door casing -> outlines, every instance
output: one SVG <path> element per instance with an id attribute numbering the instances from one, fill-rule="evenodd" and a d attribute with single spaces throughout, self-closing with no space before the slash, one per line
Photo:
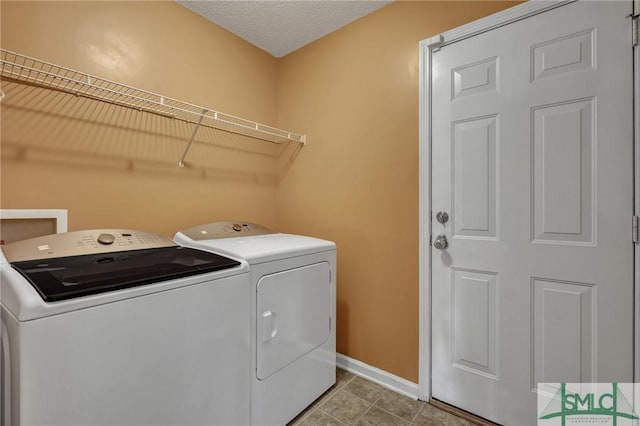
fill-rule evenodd
<path id="1" fill-rule="evenodd" d="M 530 1 L 470 23 L 422 41 L 419 46 L 420 79 L 419 84 L 419 370 L 418 399 L 428 401 L 431 396 L 431 251 L 431 163 L 432 126 L 431 121 L 432 103 L 431 72 L 432 54 L 447 45 L 537 14 L 571 3 L 577 0 L 560 0 L 555 2 L 539 1 Z M 637 45 L 633 48 L 634 78 L 634 215 L 640 216 L 640 56 Z M 640 288 L 640 250 L 635 250 L 634 257 L 634 292 L 635 296 L 634 311 L 634 382 L 640 382 Z M 640 0 L 634 0 L 634 16 L 640 12 Z M 632 218 L 629 217 L 629 232 L 632 232 Z"/>

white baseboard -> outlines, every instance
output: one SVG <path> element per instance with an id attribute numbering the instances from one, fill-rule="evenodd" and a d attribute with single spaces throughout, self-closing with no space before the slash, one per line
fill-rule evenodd
<path id="1" fill-rule="evenodd" d="M 416 400 L 418 399 L 418 384 L 412 382 L 405 379 L 359 361 L 338 353 L 336 358 L 337 366 L 353 374 L 361 377 L 378 384 L 386 388 Z"/>

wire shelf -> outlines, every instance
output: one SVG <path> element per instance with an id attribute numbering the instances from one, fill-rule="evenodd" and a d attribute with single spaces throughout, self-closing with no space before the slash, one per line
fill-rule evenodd
<path id="1" fill-rule="evenodd" d="M 301 144 L 306 144 L 306 135 L 298 134 L 178 100 L 112 81 L 4 49 L 0 49 L 0 77 L 6 78 L 47 88 L 61 91 L 92 99 L 192 123 L 196 125 L 192 139 L 200 125 L 275 143 L 297 142 Z"/>

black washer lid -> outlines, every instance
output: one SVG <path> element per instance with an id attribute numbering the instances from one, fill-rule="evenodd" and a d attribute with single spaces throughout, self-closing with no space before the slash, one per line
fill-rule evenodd
<path id="1" fill-rule="evenodd" d="M 209 252 L 177 246 L 66 257 L 13 262 L 11 264 L 37 291 L 46 302 L 53 302 L 154 283 L 227 269 L 240 265 L 237 261 Z"/>

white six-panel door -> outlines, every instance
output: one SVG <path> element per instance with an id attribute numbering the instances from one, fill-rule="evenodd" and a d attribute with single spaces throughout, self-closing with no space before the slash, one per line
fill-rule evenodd
<path id="1" fill-rule="evenodd" d="M 578 1 L 443 47 L 431 58 L 431 127 L 432 237 L 445 236 L 449 247 L 431 250 L 432 397 L 504 424 L 536 424 L 536 387 L 539 382 L 633 382 L 633 248 L 631 228 L 633 209 L 633 80 L 631 38 L 631 1 L 587 2 Z M 448 212 L 449 219 L 443 225 L 435 219 L 438 211 Z"/>

